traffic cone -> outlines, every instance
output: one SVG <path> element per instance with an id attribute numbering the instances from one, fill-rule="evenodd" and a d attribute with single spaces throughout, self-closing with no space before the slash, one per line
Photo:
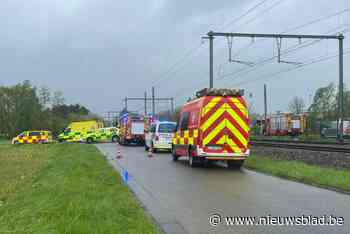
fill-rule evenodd
<path id="1" fill-rule="evenodd" d="M 116 159 L 121 159 L 122 158 L 121 149 L 120 151 L 120 146 L 121 145 L 117 144 L 117 152 Z"/>
<path id="2" fill-rule="evenodd" d="M 148 156 L 149 158 L 153 157 L 153 150 L 151 146 L 148 151 Z"/>

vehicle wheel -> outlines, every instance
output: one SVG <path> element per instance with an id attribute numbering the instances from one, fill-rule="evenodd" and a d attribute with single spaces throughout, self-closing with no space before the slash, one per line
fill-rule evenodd
<path id="1" fill-rule="evenodd" d="M 192 155 L 190 153 L 189 158 L 189 164 L 191 168 L 192 166 L 192 168 L 201 166 L 201 162 L 199 158 L 197 157 L 190 156 Z"/>
<path id="2" fill-rule="evenodd" d="M 227 163 L 228 168 L 233 169 L 237 169 L 241 168 L 242 164 L 243 166 L 244 160 L 228 160 Z"/>
<path id="3" fill-rule="evenodd" d="M 194 149 L 190 148 L 188 152 L 189 158 L 189 165 L 192 167 L 197 167 L 202 165 L 203 163 L 203 162 L 200 157 L 193 157 L 192 154 L 192 150 Z"/>
<path id="4" fill-rule="evenodd" d="M 89 144 L 93 143 L 93 139 L 90 137 L 88 138 L 87 139 L 87 143 Z"/>
<path id="5" fill-rule="evenodd" d="M 18 141 L 14 141 L 14 145 L 18 145 L 20 143 Z"/>
<path id="6" fill-rule="evenodd" d="M 113 136 L 112 139 L 113 144 L 114 143 L 118 141 L 118 137 L 117 136 Z"/>
<path id="7" fill-rule="evenodd" d="M 177 155 L 174 147 L 172 147 L 171 152 L 173 161 L 178 161 L 179 156 Z"/>

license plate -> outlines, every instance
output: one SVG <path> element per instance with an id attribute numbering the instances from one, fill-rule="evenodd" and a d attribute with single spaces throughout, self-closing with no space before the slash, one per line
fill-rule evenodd
<path id="1" fill-rule="evenodd" d="M 220 146 L 208 146 L 207 148 L 210 150 L 220 150 L 223 148 Z"/>

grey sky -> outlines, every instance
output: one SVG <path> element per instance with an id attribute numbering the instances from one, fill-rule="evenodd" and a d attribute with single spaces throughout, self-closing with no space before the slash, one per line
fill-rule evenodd
<path id="1" fill-rule="evenodd" d="M 38 86 L 47 86 L 54 90 L 61 90 L 69 103 L 78 102 L 89 107 L 93 111 L 99 113 L 110 110 L 119 110 L 122 104 L 121 99 L 126 96 L 142 96 L 145 89 L 150 93 L 151 86 L 155 84 L 157 95 L 164 97 L 176 96 L 176 103 L 179 105 L 197 90 L 208 85 L 208 44 L 204 43 L 190 58 L 185 60 L 167 76 L 160 76 L 190 50 L 201 43 L 200 37 L 211 30 L 219 30 L 225 25 L 224 31 L 271 33 L 281 32 L 312 20 L 350 7 L 350 2 L 345 0 L 309 0 L 268 0 L 254 11 L 234 23 L 226 25 L 231 21 L 259 2 L 259 0 L 188 1 L 180 0 L 117 1 L 113 0 L 72 0 L 68 1 L 56 0 L 6 0 L 1 2 L 0 13 L 0 27 L 1 31 L 0 48 L 0 85 L 11 85 L 28 79 Z M 251 99 L 255 111 L 261 112 L 263 107 L 262 98 L 264 81 L 268 86 L 270 111 L 285 110 L 290 99 L 296 95 L 303 97 L 308 104 L 310 95 L 319 87 L 327 84 L 332 81 L 337 82 L 338 77 L 337 60 L 333 59 L 321 63 L 309 66 L 268 79 L 255 81 L 257 78 L 294 66 L 272 62 L 252 72 L 215 80 L 215 87 L 234 87 L 243 88 L 254 95 Z M 336 41 L 324 41 L 284 57 L 285 60 L 307 61 L 315 57 L 336 54 Z M 227 44 L 224 38 L 215 38 L 215 76 L 248 68 L 243 65 L 227 63 L 228 55 Z M 293 33 L 325 33 L 333 29 L 342 29 L 350 26 L 350 11 L 339 16 L 293 31 Z M 274 40 L 264 40 L 253 44 L 235 58 L 254 62 L 273 56 L 275 44 Z M 233 54 L 242 47 L 250 43 L 250 39 L 234 39 Z M 345 55 L 345 84 L 350 83 L 348 74 L 349 60 Z M 283 41 L 283 49 L 297 43 L 297 41 Z M 130 105 L 130 109 L 136 110 L 144 108 L 141 103 Z M 344 48 L 350 48 L 348 34 L 346 33 Z M 158 105 L 159 110 L 167 107 L 165 103 Z"/>

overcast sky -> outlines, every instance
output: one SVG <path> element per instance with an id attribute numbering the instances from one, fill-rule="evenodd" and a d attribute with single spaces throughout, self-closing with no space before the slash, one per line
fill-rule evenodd
<path id="1" fill-rule="evenodd" d="M 27 79 L 37 86 L 46 86 L 54 90 L 62 91 L 68 103 L 82 103 L 94 112 L 102 114 L 110 110 L 120 110 L 124 96 L 134 97 L 143 96 L 144 90 L 150 94 L 152 84 L 156 86 L 156 95 L 163 97 L 175 97 L 177 106 L 181 104 L 198 89 L 208 86 L 208 43 L 201 44 L 201 37 L 209 31 L 272 33 L 284 32 L 309 34 L 334 33 L 350 27 L 350 11 L 342 14 L 293 31 L 292 28 L 350 7 L 350 2 L 346 0 L 267 0 L 248 14 L 238 18 L 262 0 L 223 0 L 219 1 L 157 0 L 138 1 L 94 0 L 2 0 L 0 8 L 0 85 L 12 85 Z M 215 51 L 214 62 L 215 87 L 242 88 L 253 95 L 248 100 L 256 112 L 263 112 L 263 84 L 267 83 L 269 111 L 286 110 L 289 101 L 295 96 L 302 96 L 307 104 L 317 88 L 338 80 L 338 64 L 336 58 L 271 77 L 274 73 L 295 67 L 295 65 L 279 64 L 274 60 L 264 66 L 256 66 L 255 71 L 245 65 L 234 63 L 228 63 L 228 46 L 225 38 L 216 38 L 214 44 Z M 247 38 L 233 40 L 233 54 L 239 53 L 234 59 L 257 63 L 276 54 L 276 40 L 252 40 Z M 337 54 L 337 41 L 326 40 L 281 57 L 285 60 L 305 63 L 323 56 L 331 56 Z M 344 83 L 349 84 L 349 58 L 344 56 Z M 299 43 L 297 40 L 282 40 L 282 50 Z M 128 105 L 131 110 L 143 110 L 142 102 Z M 349 34 L 345 32 L 344 49 L 349 51 Z M 158 110 L 170 107 L 165 103 L 161 103 L 157 106 Z"/>

